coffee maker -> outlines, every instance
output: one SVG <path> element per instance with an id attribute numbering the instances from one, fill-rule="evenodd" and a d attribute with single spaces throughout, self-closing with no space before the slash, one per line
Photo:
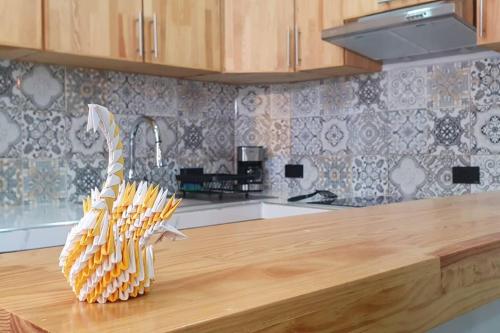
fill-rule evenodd
<path id="1" fill-rule="evenodd" d="M 264 150 L 263 146 L 237 146 L 237 174 L 244 176 L 251 176 L 247 179 L 238 181 L 238 190 L 246 192 L 257 192 L 263 190 L 263 172 Z"/>

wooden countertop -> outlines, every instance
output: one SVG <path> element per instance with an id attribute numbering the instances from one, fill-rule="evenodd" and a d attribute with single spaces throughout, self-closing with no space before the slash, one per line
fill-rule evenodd
<path id="1" fill-rule="evenodd" d="M 156 247 L 156 280 L 150 293 L 137 299 L 111 304 L 88 304 L 77 301 L 65 281 L 57 266 L 60 248 L 54 248 L 0 255 L 0 331 L 99 332 L 268 332 L 423 332 L 456 316 L 500 297 L 500 192 L 449 198 L 417 201 L 391 205 L 224 225 L 188 230 L 189 240 L 163 243 Z"/>

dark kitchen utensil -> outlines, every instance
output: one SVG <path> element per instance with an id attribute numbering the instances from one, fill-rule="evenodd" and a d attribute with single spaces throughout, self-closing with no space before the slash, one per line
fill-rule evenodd
<path id="1" fill-rule="evenodd" d="M 314 196 L 318 194 L 322 195 L 324 197 L 332 200 L 337 198 L 337 195 L 327 190 L 316 190 L 315 192 L 308 194 L 304 195 L 300 195 L 292 197 L 288 199 L 288 202 L 295 202 L 303 200 Z"/>

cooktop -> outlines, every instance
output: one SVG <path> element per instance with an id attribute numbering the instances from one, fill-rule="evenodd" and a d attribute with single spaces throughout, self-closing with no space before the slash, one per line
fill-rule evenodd
<path id="1" fill-rule="evenodd" d="M 329 205 L 334 206 L 357 207 L 363 207 L 379 205 L 392 203 L 401 201 L 402 200 L 389 196 L 377 196 L 375 197 L 357 197 L 337 198 L 333 199 L 331 198 L 326 198 L 321 200 L 308 202 L 306 203 L 312 204 Z"/>

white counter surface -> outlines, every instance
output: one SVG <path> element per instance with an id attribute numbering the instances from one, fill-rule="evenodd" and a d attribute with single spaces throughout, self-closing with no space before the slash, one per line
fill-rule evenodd
<path id="1" fill-rule="evenodd" d="M 31 206 L 20 206 L 4 207 L 0 208 L 0 233 L 21 230 L 51 227 L 76 224 L 83 215 L 82 205 L 78 204 L 64 203 L 66 204 L 42 204 Z M 259 203 L 273 204 L 307 208 L 313 208 L 333 210 L 339 209 L 339 207 L 318 205 L 314 205 L 303 203 L 293 203 L 287 202 L 286 198 L 275 196 L 260 196 L 254 195 L 247 199 L 243 198 L 218 200 L 215 196 L 213 200 L 203 200 L 187 198 L 183 200 L 177 212 L 188 212 L 236 206 Z"/>
<path id="2" fill-rule="evenodd" d="M 339 207 L 319 205 L 314 205 L 303 203 L 288 203 L 284 197 L 259 196 L 255 195 L 246 199 L 242 197 L 231 199 L 227 197 L 220 201 L 215 195 L 212 200 L 184 199 L 181 205 L 173 216 L 170 222 L 179 229 L 186 229 L 219 224 L 241 222 L 250 220 L 307 214 L 339 209 Z M 0 208 L 0 253 L 46 247 L 63 245 L 67 234 L 73 225 L 77 223 L 83 215 L 82 205 L 72 204 L 66 204 L 52 205 L 43 205 Z"/>

